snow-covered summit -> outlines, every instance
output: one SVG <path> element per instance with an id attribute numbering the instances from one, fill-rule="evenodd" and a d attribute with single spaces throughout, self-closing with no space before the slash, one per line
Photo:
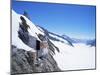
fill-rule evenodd
<path id="1" fill-rule="evenodd" d="M 40 40 L 37 35 L 37 34 L 41 34 L 44 35 L 44 33 L 37 29 L 37 27 L 28 19 L 24 16 L 16 13 L 16 12 L 12 10 L 12 45 L 14 45 L 21 49 L 34 51 L 34 50 L 22 42 L 22 41 L 18 36 L 18 32 L 20 28 L 19 23 L 21 23 L 20 17 L 23 16 L 24 18 L 27 22 L 27 24 L 31 27 L 28 29 L 29 35 L 30 35 L 34 37 L 39 40 Z"/>
<path id="2" fill-rule="evenodd" d="M 64 38 L 66 37 L 60 36 L 58 35 L 48 31 L 43 28 L 38 26 L 33 23 L 26 17 L 20 14 L 18 14 L 14 11 L 12 9 L 12 45 L 16 46 L 17 48 L 22 49 L 28 51 L 36 52 L 35 47 L 34 49 L 36 42 L 33 40 L 37 40 L 36 39 L 40 41 L 44 38 L 45 35 L 48 38 L 46 39 L 49 45 L 49 48 L 51 52 L 52 53 L 56 54 L 53 56 L 56 61 L 58 65 L 61 70 L 69 70 L 82 69 L 86 69 L 95 68 L 95 46 L 91 47 L 87 45 L 78 43 L 79 44 L 73 44 L 69 38 Z M 27 43 L 27 42 L 25 43 L 26 40 L 22 40 L 26 38 L 24 36 L 23 39 L 19 38 L 19 31 L 21 31 L 20 26 L 20 25 L 22 22 L 20 18 L 21 16 L 25 19 L 27 24 L 28 24 L 30 28 L 28 28 L 28 33 L 21 33 L 23 34 L 30 37 L 29 41 L 31 41 Z M 41 35 L 38 35 L 39 34 Z"/>
<path id="3" fill-rule="evenodd" d="M 49 40 L 53 38 L 55 38 L 54 42 L 55 41 L 58 41 L 55 39 L 57 39 L 62 42 L 65 42 L 67 45 L 69 42 L 60 37 L 56 35 L 50 34 L 50 33 L 48 30 L 47 32 L 42 28 L 38 26 L 31 22 L 28 18 L 23 15 L 19 14 L 12 10 L 12 45 L 14 45 L 21 49 L 27 50 L 30 51 L 36 51 L 34 49 L 24 43 L 19 37 L 18 33 L 20 30 L 20 23 L 22 22 L 20 18 L 21 16 L 25 19 L 27 24 L 28 24 L 30 28 L 28 28 L 28 30 L 29 36 L 33 37 L 38 40 L 41 41 L 38 35 L 39 34 L 44 35 L 42 36 L 47 36 Z"/>

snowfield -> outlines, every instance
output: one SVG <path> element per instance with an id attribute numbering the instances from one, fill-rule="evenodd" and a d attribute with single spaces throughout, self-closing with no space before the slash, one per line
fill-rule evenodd
<path id="1" fill-rule="evenodd" d="M 59 66 L 61 70 L 72 70 L 87 69 L 94 69 L 95 67 L 95 47 L 90 47 L 86 45 L 81 43 L 75 44 L 73 45 L 76 47 L 72 47 L 60 42 L 54 41 L 51 40 L 53 44 L 54 43 L 58 48 L 59 46 L 60 52 L 61 53 L 56 52 L 56 55 L 55 53 L 54 58 L 58 64 L 58 66 Z"/>
<path id="2" fill-rule="evenodd" d="M 90 46 L 81 43 L 75 44 L 74 43 L 74 47 L 71 46 L 67 43 L 69 42 L 57 36 L 50 34 L 50 36 L 54 37 L 60 40 L 66 42 L 64 43 L 63 43 L 59 41 L 50 40 L 52 43 L 60 49 L 60 50 L 59 54 L 57 51 L 54 56 L 53 56 L 58 65 L 61 70 L 72 70 L 87 69 L 94 69 L 95 67 L 95 49 L 94 45 L 93 47 L 88 47 Z M 30 29 L 28 29 L 29 35 L 33 36 L 34 37 L 39 40 L 40 40 L 37 35 L 38 34 L 40 34 L 45 35 L 44 31 L 40 28 L 35 26 L 37 25 L 34 24 L 28 19 L 24 16 L 16 13 L 17 12 L 12 11 L 12 45 L 18 46 L 16 47 L 22 49 L 29 51 L 35 52 L 37 51 L 33 49 L 24 43 L 22 41 L 18 36 L 19 27 L 19 23 L 21 23 L 20 16 L 23 16 L 27 22 L 27 23 L 30 27 Z"/>

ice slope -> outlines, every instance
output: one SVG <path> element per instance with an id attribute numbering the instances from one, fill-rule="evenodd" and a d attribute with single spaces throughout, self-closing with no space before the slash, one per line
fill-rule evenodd
<path id="1" fill-rule="evenodd" d="M 21 23 L 20 16 L 23 16 L 27 22 L 27 23 L 30 27 L 30 29 L 28 29 L 29 34 L 32 36 L 33 36 L 39 40 L 38 35 L 37 37 L 36 33 L 39 34 L 39 33 L 44 35 L 44 33 L 38 30 L 34 24 L 24 16 L 16 13 L 16 12 L 12 10 L 12 45 L 14 45 L 21 49 L 23 49 L 29 51 L 33 51 L 34 53 L 35 50 L 31 48 L 22 42 L 20 38 L 19 40 L 18 33 L 18 32 L 20 28 L 19 27 L 19 23 Z"/>
<path id="2" fill-rule="evenodd" d="M 59 47 L 60 51 L 60 53 L 56 52 L 56 55 L 55 53 L 54 58 L 58 64 L 58 66 L 59 66 L 61 70 L 72 70 L 87 69 L 94 69 L 95 67 L 95 47 L 90 47 L 84 44 L 78 43 L 79 44 L 74 44 L 75 47 L 72 47 L 63 43 L 54 41 L 51 40 L 54 45 L 55 43 L 55 46 Z"/>

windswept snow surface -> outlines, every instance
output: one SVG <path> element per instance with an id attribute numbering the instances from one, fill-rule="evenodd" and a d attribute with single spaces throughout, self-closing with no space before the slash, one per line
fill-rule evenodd
<path id="1" fill-rule="evenodd" d="M 30 27 L 30 29 L 28 29 L 29 35 L 33 36 L 34 37 L 39 40 L 38 35 L 37 37 L 36 33 L 39 34 L 40 33 L 41 34 L 45 34 L 43 32 L 39 31 L 35 25 L 28 19 L 24 16 L 16 13 L 16 12 L 12 10 L 12 45 L 18 46 L 16 47 L 22 49 L 29 51 L 33 51 L 34 53 L 35 50 L 31 48 L 22 42 L 22 41 L 18 36 L 18 32 L 20 28 L 19 27 L 19 23 L 21 23 L 20 16 L 23 16 L 25 19 L 27 23 Z"/>
<path id="2" fill-rule="evenodd" d="M 59 46 L 60 52 L 61 53 L 56 52 L 56 55 L 55 53 L 54 58 L 58 64 L 58 66 L 59 66 L 61 70 L 72 70 L 87 69 L 94 69 L 95 67 L 95 47 L 90 47 L 86 45 L 81 43 L 75 44 L 73 45 L 76 47 L 72 47 L 66 44 L 60 42 L 52 41 L 51 39 L 52 43 L 54 43 L 58 48 Z"/>
<path id="3" fill-rule="evenodd" d="M 19 21 L 19 17 L 13 10 L 12 13 L 12 45 L 14 45 L 18 47 L 19 49 L 23 49 L 29 51 L 34 51 L 34 50 L 25 44 L 20 40 L 18 36 L 19 25 L 20 19 Z"/>

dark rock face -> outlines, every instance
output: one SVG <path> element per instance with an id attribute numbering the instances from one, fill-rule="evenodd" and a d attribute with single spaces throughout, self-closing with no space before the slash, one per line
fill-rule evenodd
<path id="1" fill-rule="evenodd" d="M 19 27 L 18 36 L 25 44 L 32 48 L 36 49 L 36 38 L 30 35 L 29 36 L 28 28 L 30 28 L 30 26 L 28 25 L 26 20 L 21 16 L 21 19 L 22 23 L 19 23 Z"/>
<path id="2" fill-rule="evenodd" d="M 11 63 L 11 74 L 15 74 L 30 73 L 35 73 L 39 72 L 37 73 L 41 72 L 39 73 L 43 72 L 47 72 L 60 71 L 59 67 L 58 67 L 56 62 L 51 54 L 48 54 L 48 55 L 47 59 L 46 59 L 42 61 L 42 65 L 37 66 L 37 65 L 34 64 L 34 60 L 35 62 L 34 57 L 34 53 L 29 51 L 26 51 L 22 49 L 18 49 L 16 46 L 12 46 L 12 51 L 11 58 L 12 56 Z"/>

